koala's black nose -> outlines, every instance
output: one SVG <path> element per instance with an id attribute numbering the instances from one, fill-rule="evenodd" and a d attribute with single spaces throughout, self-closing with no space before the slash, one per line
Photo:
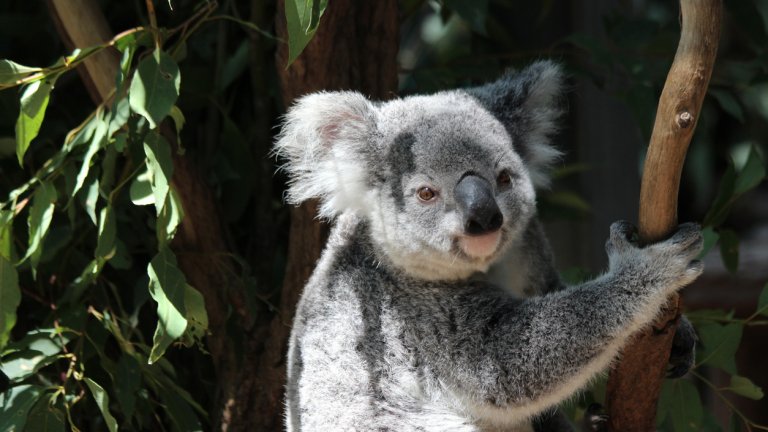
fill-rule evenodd
<path id="1" fill-rule="evenodd" d="M 455 188 L 454 193 L 457 205 L 464 219 L 464 229 L 466 234 L 473 235 L 478 235 L 488 233 L 495 231 L 501 227 L 503 221 L 503 217 L 494 198 L 492 186 L 486 179 L 474 174 L 466 174 L 459 182 Z"/>

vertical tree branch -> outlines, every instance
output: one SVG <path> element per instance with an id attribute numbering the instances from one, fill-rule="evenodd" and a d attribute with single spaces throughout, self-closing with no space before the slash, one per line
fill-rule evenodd
<path id="1" fill-rule="evenodd" d="M 677 200 L 681 174 L 686 153 L 697 123 L 714 64 L 719 40 L 722 0 L 681 0 L 682 31 L 677 51 L 660 98 L 653 130 L 645 162 L 641 185 L 639 219 L 640 242 L 649 243 L 661 240 L 677 226 Z M 660 317 L 651 327 L 635 335 L 633 341 L 623 352 L 622 359 L 612 371 L 609 378 L 606 398 L 609 420 L 609 431 L 651 431 L 656 429 L 656 407 L 661 386 L 665 374 L 674 332 L 680 312 L 679 296 L 674 294 Z"/>

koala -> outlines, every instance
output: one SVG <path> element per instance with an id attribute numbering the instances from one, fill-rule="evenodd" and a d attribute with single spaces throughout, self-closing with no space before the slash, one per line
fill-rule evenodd
<path id="1" fill-rule="evenodd" d="M 412 96 L 385 102 L 372 102 L 357 92 L 323 92 L 301 97 L 288 112 L 274 149 L 289 177 L 287 200 L 295 205 L 309 199 L 319 200 L 319 216 L 334 222 L 327 245 L 301 296 L 294 319 L 287 358 L 286 419 L 287 431 L 522 431 L 569 431 L 573 427 L 556 410 L 558 403 L 573 396 L 612 363 L 632 333 L 651 323 L 670 294 L 693 281 L 703 270 L 696 258 L 703 246 L 699 226 L 683 223 L 668 240 L 642 247 L 633 242 L 634 227 L 625 221 L 612 224 L 606 246 L 609 270 L 590 282 L 564 287 L 558 276 L 548 244 L 536 215 L 536 189 L 548 185 L 547 172 L 560 154 L 550 143 L 560 113 L 563 75 L 558 65 L 542 60 L 519 72 L 508 72 L 496 82 L 473 88 Z M 682 347 L 674 359 L 673 374 L 684 373 L 691 360 L 692 335 L 684 332 L 675 344 Z M 490 283 L 489 268 L 503 260 L 505 284 Z"/>

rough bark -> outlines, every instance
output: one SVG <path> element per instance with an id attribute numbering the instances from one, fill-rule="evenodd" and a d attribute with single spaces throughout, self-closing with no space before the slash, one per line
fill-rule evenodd
<path id="1" fill-rule="evenodd" d="M 639 219 L 640 242 L 649 243 L 665 238 L 677 226 L 677 198 L 684 159 L 697 122 L 714 64 L 719 40 L 722 0 L 681 0 L 682 31 L 677 51 L 660 98 L 653 130 L 645 162 L 641 185 Z M 680 312 L 679 296 L 675 294 L 670 300 L 661 317 L 649 328 L 635 335 L 633 341 L 623 352 L 622 359 L 612 371 L 609 378 L 606 397 L 610 431 L 655 431 L 656 408 L 660 389 L 665 373 L 674 332 Z"/>
<path id="2" fill-rule="evenodd" d="M 284 104 L 288 107 L 297 96 L 320 90 L 357 90 L 375 99 L 386 99 L 393 96 L 397 85 L 398 16 L 396 0 L 369 2 L 350 0 L 336 0 L 329 3 L 316 34 L 299 58 L 286 70 L 287 45 L 281 43 L 276 56 Z M 291 219 L 287 263 L 278 315 L 272 320 L 261 358 L 244 373 L 229 430 L 277 430 L 282 429 L 283 391 L 285 380 L 285 356 L 294 310 L 302 289 L 310 275 L 321 252 L 327 235 L 328 227 L 316 220 L 316 203 L 308 203 L 291 210 Z M 278 36 L 287 40 L 283 3 L 278 1 L 276 27 Z"/>

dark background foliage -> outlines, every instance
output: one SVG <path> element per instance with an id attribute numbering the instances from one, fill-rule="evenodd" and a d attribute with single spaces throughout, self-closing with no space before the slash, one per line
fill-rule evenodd
<path id="1" fill-rule="evenodd" d="M 180 0 L 155 3 L 158 28 L 190 30 L 157 34 L 180 69 L 180 94 L 174 102 L 185 119 L 173 157 L 176 173 L 191 169 L 206 187 L 186 195 L 179 179 L 170 188 L 183 196 L 185 220 L 213 230 L 223 247 L 185 248 L 190 236 L 183 225 L 175 240 L 158 234 L 158 211 L 151 205 L 134 205 L 132 188 L 147 157 L 141 145 L 156 131 L 135 111 L 94 158 L 83 191 L 67 196 L 87 153 L 82 148 L 71 151 L 54 173 L 41 174 L 61 150 L 68 132 L 82 123 L 96 108 L 78 72 L 63 73 L 56 81 L 39 135 L 32 143 L 20 168 L 14 135 L 23 88 L 13 87 L 0 91 L 0 195 L 4 210 L 17 209 L 8 229 L 14 244 L 6 261 L 15 263 L 21 297 L 9 343 L 0 347 L 0 367 L 11 379 L 11 389 L 0 395 L 0 430 L 104 430 L 114 421 L 124 430 L 223 430 L 258 403 L 263 382 L 238 381 L 244 376 L 257 376 L 271 349 L 279 360 L 283 346 L 260 343 L 289 323 L 281 320 L 291 214 L 282 201 L 285 180 L 269 152 L 279 119 L 297 89 L 285 87 L 286 56 L 275 56 L 286 44 L 283 3 L 259 0 L 208 2 Z M 398 10 L 381 9 L 399 24 L 398 78 L 399 96 L 477 84 L 541 58 L 554 58 L 569 72 L 568 113 L 557 145 L 566 152 L 551 189 L 540 193 L 539 202 L 564 278 L 574 281 L 600 271 L 604 264 L 603 244 L 610 221 L 636 218 L 640 170 L 661 89 L 677 44 L 679 19 L 676 3 L 650 0 L 577 2 L 493 0 L 401 0 Z M 765 354 L 768 265 L 768 187 L 764 181 L 768 127 L 768 2 L 764 0 L 727 0 L 718 60 L 687 161 L 680 196 L 680 220 L 704 221 L 710 247 L 705 275 L 684 294 L 702 341 L 696 370 L 688 378 L 664 384 L 658 423 L 665 430 L 750 430 L 768 423 L 759 387 L 768 387 L 768 375 L 760 360 Z M 157 361 L 148 365 L 159 308 L 150 294 L 148 265 L 167 248 L 171 244 L 187 282 L 198 280 L 196 272 L 218 275 L 219 298 L 200 285 L 210 320 L 207 339 L 188 332 Z M 0 5 L 0 57 L 23 65 L 46 67 L 69 53 L 51 17 L 51 10 L 36 2 L 9 0 Z M 28 219 L 34 212 L 35 185 L 15 198 L 11 193 L 33 178 L 46 179 L 59 194 L 36 270 L 23 258 L 29 243 Z M 145 1 L 97 2 L 113 33 L 151 23 Z M 88 211 L 113 210 L 115 236 L 96 276 L 84 279 L 84 270 L 98 260 L 104 230 L 88 216 Z M 154 51 L 151 34 L 130 42 L 136 49 L 131 71 Z M 578 418 L 587 402 L 601 398 L 601 384 L 571 403 L 569 410 Z M 318 34 L 337 24 L 332 1 L 320 18 Z M 309 84 L 321 74 L 299 59 L 294 65 Z M 279 418 L 280 403 L 265 411 L 250 416 Z M 199 219 L 211 202 L 218 220 Z M 303 36 L 291 32 L 290 22 L 287 31 L 293 44 Z M 332 58 L 340 54 L 328 49 L 318 55 Z M 97 186 L 89 202 L 88 184 Z M 266 431 L 277 423 L 259 422 Z M 384 90 L 367 93 L 386 98 Z"/>

